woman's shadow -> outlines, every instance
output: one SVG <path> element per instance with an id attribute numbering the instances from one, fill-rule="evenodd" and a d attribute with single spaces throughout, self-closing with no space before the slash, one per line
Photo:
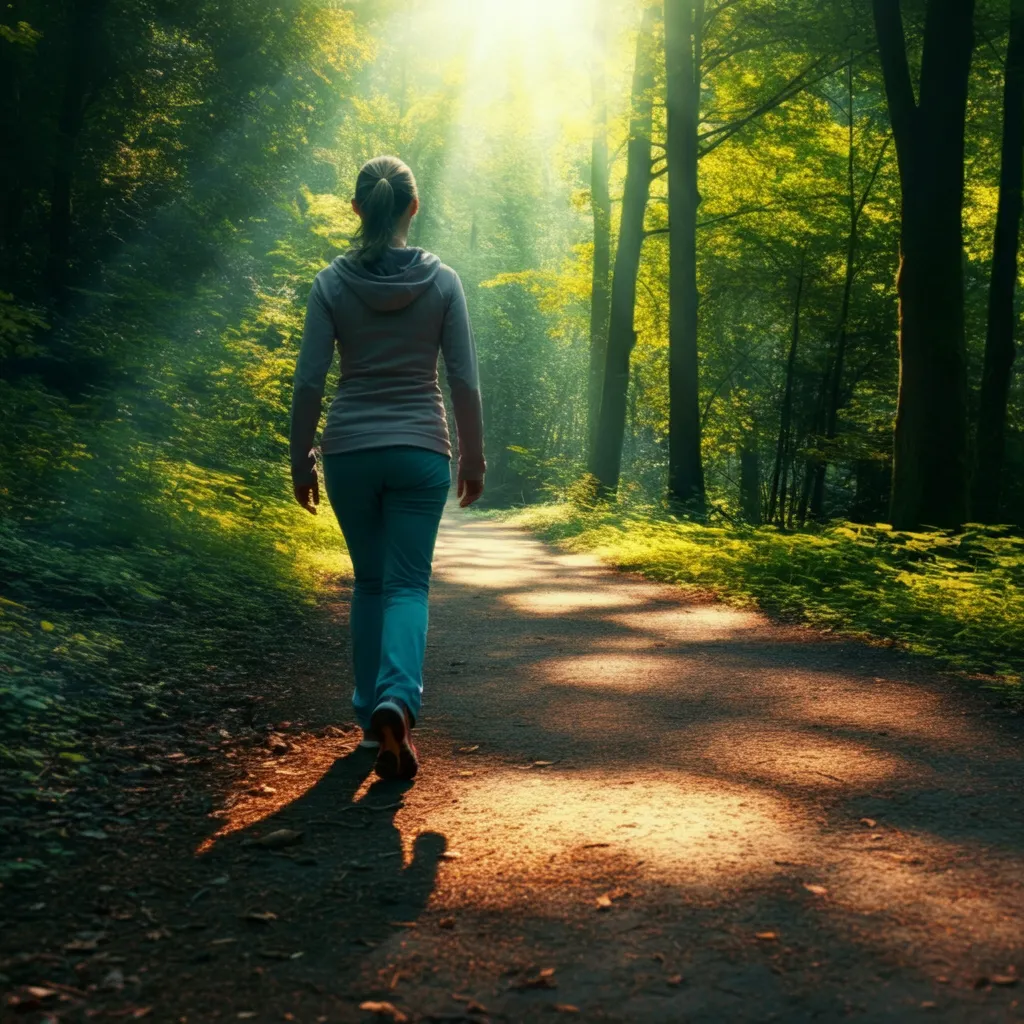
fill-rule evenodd
<path id="1" fill-rule="evenodd" d="M 335 992 L 346 975 L 357 968 L 359 956 L 416 924 L 431 895 L 446 842 L 442 835 L 428 831 L 415 837 L 408 863 L 395 817 L 410 783 L 375 780 L 357 801 L 356 796 L 372 771 L 374 751 L 358 748 L 338 760 L 311 788 L 268 818 L 244 831 L 238 843 L 226 843 L 212 857 L 235 861 L 232 878 L 244 877 L 244 893 L 235 890 L 231 915 L 249 922 L 242 940 L 252 940 L 251 955 L 280 959 L 269 968 L 282 984 L 303 983 Z M 301 840 L 281 850 L 260 842 L 280 830 L 301 834 Z"/>

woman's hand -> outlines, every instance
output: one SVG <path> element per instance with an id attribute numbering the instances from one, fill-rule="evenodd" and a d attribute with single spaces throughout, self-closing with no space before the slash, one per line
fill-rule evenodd
<path id="1" fill-rule="evenodd" d="M 294 494 L 297 502 L 307 511 L 311 514 L 316 515 L 320 498 L 319 493 L 319 486 L 318 479 L 316 477 L 311 484 L 294 485 Z"/>
<path id="2" fill-rule="evenodd" d="M 466 508 L 480 498 L 483 493 L 484 487 L 484 483 L 482 479 L 472 480 L 467 480 L 460 477 L 458 484 L 458 488 L 457 493 L 460 500 L 459 504 L 461 508 Z"/>

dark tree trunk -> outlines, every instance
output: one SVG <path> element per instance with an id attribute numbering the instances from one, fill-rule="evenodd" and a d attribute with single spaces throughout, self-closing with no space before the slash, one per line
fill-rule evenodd
<path id="1" fill-rule="evenodd" d="M 631 354 L 636 338 L 633 324 L 637 279 L 644 236 L 644 221 L 650 186 L 652 106 L 654 75 L 653 31 L 658 9 L 651 5 L 645 10 L 637 42 L 632 91 L 630 134 L 627 146 L 627 168 L 623 194 L 620 227 L 611 292 L 609 327 L 597 434 L 592 452 L 590 469 L 604 494 L 613 494 L 617 489 L 620 476 Z"/>
<path id="2" fill-rule="evenodd" d="M 705 484 L 702 464 L 698 366 L 697 212 L 700 199 L 698 188 L 699 143 L 698 139 L 704 0 L 665 0 L 665 45 L 667 124 L 666 155 L 668 170 L 670 264 L 669 277 L 669 497 L 701 514 L 705 507 Z"/>
<path id="3" fill-rule="evenodd" d="M 767 520 L 770 524 L 774 519 L 781 486 L 782 491 L 780 521 L 785 513 L 786 461 L 788 453 L 792 414 L 793 390 L 796 360 L 799 342 L 800 315 L 804 282 L 804 268 L 802 260 L 797 283 L 790 344 L 787 362 L 785 387 L 780 419 L 780 425 L 767 512 Z"/>
<path id="4" fill-rule="evenodd" d="M 107 0 L 76 0 L 68 29 L 67 58 L 54 148 L 50 200 L 50 233 L 46 272 L 46 281 L 51 298 L 58 311 L 66 305 L 73 224 L 73 193 L 80 135 L 84 126 L 86 111 L 101 58 L 99 40 Z"/>
<path id="5" fill-rule="evenodd" d="M 999 520 L 1005 443 L 1007 406 L 1013 363 L 1016 356 L 1014 299 L 1017 271 L 1018 246 L 1022 208 L 1022 176 L 1024 172 L 1024 0 L 1011 0 L 1010 28 L 1005 70 L 1000 186 L 991 270 L 986 341 L 980 399 L 971 515 L 974 520 L 991 523 Z"/>
<path id="6" fill-rule="evenodd" d="M 797 514 L 798 525 L 802 528 L 806 523 L 812 487 L 815 479 L 816 463 L 810 459 L 805 464 Z"/>
<path id="7" fill-rule="evenodd" d="M 959 528 L 967 516 L 968 463 L 967 396 L 962 227 L 965 118 L 968 80 L 973 42 L 973 0 L 927 0 L 918 102 L 914 98 L 899 0 L 873 0 L 874 18 L 901 179 L 902 211 L 898 278 L 900 377 L 895 433 L 891 517 L 896 529 L 913 529 L 925 525 Z"/>
<path id="8" fill-rule="evenodd" d="M 743 517 L 750 524 L 759 525 L 761 521 L 760 466 L 759 452 L 752 438 L 750 442 L 740 450 L 740 504 Z"/>
<path id="9" fill-rule="evenodd" d="M 853 505 L 851 509 L 851 518 L 856 522 L 874 524 L 880 520 L 890 502 L 892 478 L 891 470 L 885 462 L 871 459 L 859 459 L 855 465 L 855 493 Z"/>
<path id="10" fill-rule="evenodd" d="M 610 298 L 611 205 L 608 176 L 609 170 L 607 135 L 607 106 L 605 66 L 607 43 L 606 4 L 601 0 L 597 10 L 594 35 L 594 57 L 592 71 L 593 128 L 591 158 L 591 207 L 593 222 L 593 251 L 588 388 L 588 454 L 594 451 L 597 436 L 609 316 Z"/>

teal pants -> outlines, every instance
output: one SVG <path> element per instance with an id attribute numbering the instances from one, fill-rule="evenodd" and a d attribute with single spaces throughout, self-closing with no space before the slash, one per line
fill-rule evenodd
<path id="1" fill-rule="evenodd" d="M 422 696 L 422 672 L 428 623 L 428 598 L 433 552 L 441 514 L 450 488 L 450 461 L 445 455 L 420 447 L 394 446 L 327 455 L 323 459 L 327 495 L 343 533 L 353 566 L 355 576 L 350 615 L 350 622 L 355 689 L 353 703 L 358 721 L 366 729 L 375 706 L 385 698 L 402 700 L 414 720 L 418 717 Z"/>

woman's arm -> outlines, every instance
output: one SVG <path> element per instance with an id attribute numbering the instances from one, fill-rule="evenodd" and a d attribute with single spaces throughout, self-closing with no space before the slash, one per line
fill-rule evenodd
<path id="1" fill-rule="evenodd" d="M 459 448 L 459 496 L 473 500 L 482 492 L 482 482 L 486 468 L 483 449 L 483 421 L 477 357 L 464 291 L 460 280 L 455 273 L 442 330 L 441 346 L 454 410 Z"/>
<path id="2" fill-rule="evenodd" d="M 290 444 L 291 473 L 297 501 L 314 514 L 319 498 L 315 457 L 312 450 L 320 418 L 327 374 L 333 361 L 335 334 L 331 311 L 323 294 L 319 280 L 315 280 L 309 297 L 302 341 L 294 375 L 291 415 Z"/>

